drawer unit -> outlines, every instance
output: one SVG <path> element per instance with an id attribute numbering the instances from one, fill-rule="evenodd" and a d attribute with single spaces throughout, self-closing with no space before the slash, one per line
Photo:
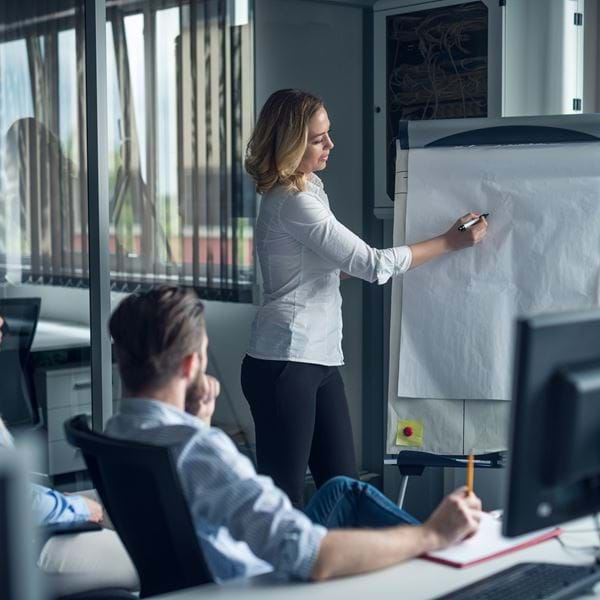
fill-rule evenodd
<path id="1" fill-rule="evenodd" d="M 89 365 L 71 368 L 57 367 L 40 370 L 40 379 L 44 389 L 43 393 L 40 398 L 40 402 L 46 413 L 50 411 L 65 407 L 73 407 L 91 403 L 91 374 Z"/>
<path id="2" fill-rule="evenodd" d="M 85 414 L 91 417 L 91 403 L 89 402 L 81 405 L 61 407 L 47 412 L 47 428 L 48 442 L 53 442 L 65 439 L 64 422 L 74 415 Z"/>
<path id="3" fill-rule="evenodd" d="M 39 401 L 41 410 L 41 418 L 47 432 L 47 472 L 50 476 L 85 470 L 85 463 L 79 450 L 69 445 L 65 438 L 64 427 L 64 422 L 73 416 L 80 414 L 91 415 L 91 373 L 89 365 L 69 367 L 61 366 L 38 370 L 35 375 L 37 397 Z M 116 366 L 113 366 L 113 399 L 119 399 L 121 394 L 120 380 Z M 113 400 L 113 411 L 118 410 L 118 400 Z"/>

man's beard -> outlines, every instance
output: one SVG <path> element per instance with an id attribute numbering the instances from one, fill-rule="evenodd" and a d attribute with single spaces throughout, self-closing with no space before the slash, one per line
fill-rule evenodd
<path id="1" fill-rule="evenodd" d="M 201 402 L 201 398 L 205 395 L 206 391 L 204 384 L 204 375 L 199 372 L 194 381 L 190 383 L 186 391 L 185 402 L 184 407 L 186 412 L 194 416 L 197 416 L 199 412 Z"/>

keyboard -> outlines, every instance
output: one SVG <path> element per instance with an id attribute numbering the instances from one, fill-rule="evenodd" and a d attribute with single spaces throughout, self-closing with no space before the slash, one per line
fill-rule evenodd
<path id="1" fill-rule="evenodd" d="M 578 596 L 592 588 L 600 579 L 600 566 L 576 566 L 546 563 L 521 563 L 436 599 L 438 600 L 564 600 Z"/>

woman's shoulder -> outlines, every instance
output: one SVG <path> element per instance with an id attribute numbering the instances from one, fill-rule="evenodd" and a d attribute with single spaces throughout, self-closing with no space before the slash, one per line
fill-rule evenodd
<path id="1" fill-rule="evenodd" d="M 329 219 L 331 216 L 331 211 L 327 202 L 326 202 L 311 190 L 297 191 L 286 196 L 280 205 L 279 210 L 280 222 L 294 224 L 294 223 L 305 224 L 319 222 Z"/>

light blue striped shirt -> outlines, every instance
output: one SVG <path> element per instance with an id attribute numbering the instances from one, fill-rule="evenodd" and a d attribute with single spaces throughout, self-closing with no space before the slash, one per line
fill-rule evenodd
<path id="1" fill-rule="evenodd" d="M 47 487 L 35 484 L 31 484 L 30 492 L 34 517 L 36 522 L 41 525 L 61 523 L 72 523 L 86 521 L 90 518 L 90 511 L 83 496 L 77 495 L 66 495 Z"/>
<path id="2" fill-rule="evenodd" d="M 189 426 L 189 440 L 179 447 L 176 463 L 183 489 L 187 499 L 199 542 L 203 550 L 207 564 L 216 581 L 245 576 L 252 576 L 272 571 L 283 575 L 305 579 L 310 578 L 326 528 L 312 523 L 302 512 L 293 508 L 287 496 L 273 484 L 271 478 L 258 475 L 250 461 L 238 451 L 231 439 L 222 431 L 168 404 L 150 399 L 132 398 L 121 401 L 120 412 L 108 421 L 105 432 L 113 437 L 147 443 L 171 441 L 175 432 L 180 437 L 181 425 Z"/>
<path id="3" fill-rule="evenodd" d="M 43 525 L 84 521 L 88 520 L 90 516 L 90 511 L 84 498 L 79 495 L 65 495 L 57 491 L 44 486 L 31 483 L 30 488 L 30 493 L 34 519 L 37 524 Z M 14 449 L 14 442 L 12 437 L 1 418 L 0 419 L 0 447 Z"/>

